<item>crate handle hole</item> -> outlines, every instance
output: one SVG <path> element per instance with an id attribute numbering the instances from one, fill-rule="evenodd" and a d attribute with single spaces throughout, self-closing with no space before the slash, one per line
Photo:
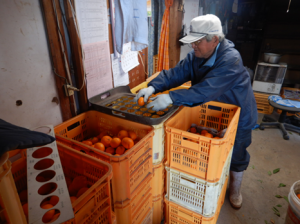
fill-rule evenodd
<path id="1" fill-rule="evenodd" d="M 180 178 L 191 183 L 196 184 L 196 182 L 191 180 L 184 177 L 182 177 Z"/>
<path id="2" fill-rule="evenodd" d="M 208 109 L 219 111 L 223 110 L 221 109 L 223 108 L 215 106 L 209 105 L 208 104 Z"/>
<path id="3" fill-rule="evenodd" d="M 80 126 L 80 122 L 78 120 L 77 122 L 67 127 L 68 132 L 69 131 L 72 130 L 77 127 Z"/>

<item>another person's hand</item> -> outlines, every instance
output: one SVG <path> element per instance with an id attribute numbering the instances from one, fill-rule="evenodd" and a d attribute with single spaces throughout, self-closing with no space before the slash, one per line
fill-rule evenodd
<path id="1" fill-rule="evenodd" d="M 144 100 L 145 104 L 148 100 L 148 99 L 155 91 L 154 87 L 150 86 L 146 88 L 140 90 L 134 99 L 135 102 L 137 102 L 139 98 L 143 96 L 144 98 Z"/>
<path id="2" fill-rule="evenodd" d="M 158 111 L 162 110 L 166 108 L 171 104 L 173 103 L 173 102 L 169 94 L 162 94 L 160 95 L 159 95 L 153 98 L 149 98 L 154 102 L 150 102 L 147 106 L 147 108 L 149 108 L 153 107 L 152 110 L 157 111 Z"/>

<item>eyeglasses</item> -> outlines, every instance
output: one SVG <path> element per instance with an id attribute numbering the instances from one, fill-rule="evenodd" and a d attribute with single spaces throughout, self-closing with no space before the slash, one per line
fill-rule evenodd
<path id="1" fill-rule="evenodd" d="M 202 40 L 201 38 L 200 40 L 190 43 L 188 43 L 188 46 L 191 48 L 193 48 L 193 46 L 197 46 Z"/>

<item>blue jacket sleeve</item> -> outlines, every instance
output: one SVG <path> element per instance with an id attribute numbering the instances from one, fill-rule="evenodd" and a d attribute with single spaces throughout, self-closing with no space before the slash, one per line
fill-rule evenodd
<path id="1" fill-rule="evenodd" d="M 192 52 L 190 52 L 185 59 L 181 60 L 175 67 L 168 70 L 165 70 L 161 71 L 159 75 L 148 84 L 148 86 L 153 86 L 155 90 L 155 93 L 163 92 L 163 91 L 171 89 L 179 86 L 186 82 L 191 80 L 192 64 L 193 61 Z"/>
<path id="2" fill-rule="evenodd" d="M 187 89 L 176 90 L 169 93 L 174 105 L 181 105 L 193 107 L 216 99 L 227 91 L 230 91 L 239 81 L 239 75 L 243 68 L 242 60 L 237 56 L 232 56 L 230 57 L 224 57 L 222 61 L 216 62 L 216 66 L 215 66 L 202 78 L 200 82 Z"/>

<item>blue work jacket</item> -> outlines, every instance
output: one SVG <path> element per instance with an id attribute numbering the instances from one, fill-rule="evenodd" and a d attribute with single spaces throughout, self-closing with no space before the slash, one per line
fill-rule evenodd
<path id="1" fill-rule="evenodd" d="M 162 92 L 179 86 L 188 81 L 191 81 L 192 85 L 189 89 L 183 89 L 172 91 L 169 93 L 174 105 L 182 105 L 192 107 L 211 101 L 215 101 L 222 102 L 239 106 L 241 110 L 238 129 L 252 129 L 255 125 L 257 121 L 257 108 L 256 103 L 251 85 L 251 80 L 249 74 L 243 65 L 242 59 L 238 51 L 234 48 L 234 44 L 230 40 L 224 39 L 216 48 L 216 49 L 212 56 L 204 63 L 205 59 L 195 57 L 193 50 L 172 69 L 161 71 L 159 75 L 147 85 L 155 87 L 155 93 Z"/>

